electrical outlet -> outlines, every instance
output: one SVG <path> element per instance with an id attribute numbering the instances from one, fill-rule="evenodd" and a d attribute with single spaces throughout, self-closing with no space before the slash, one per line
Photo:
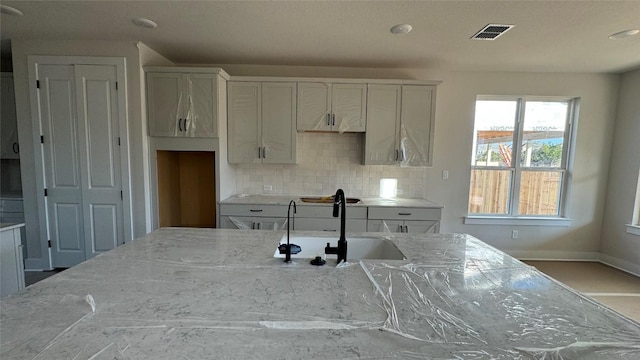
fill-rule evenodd
<path id="1" fill-rule="evenodd" d="M 518 230 L 512 230 L 511 238 L 513 239 L 517 239 L 519 235 L 519 234 Z"/>
<path id="2" fill-rule="evenodd" d="M 272 191 L 273 188 L 272 185 L 264 185 L 263 188 L 264 191 Z"/>
<path id="3" fill-rule="evenodd" d="M 442 173 L 442 179 L 446 179 L 445 180 L 449 178 L 449 174 L 448 170 L 443 170 Z"/>

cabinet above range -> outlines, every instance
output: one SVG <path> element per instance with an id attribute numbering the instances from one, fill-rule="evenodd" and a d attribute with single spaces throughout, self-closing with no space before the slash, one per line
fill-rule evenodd
<path id="1" fill-rule="evenodd" d="M 148 67 L 144 69 L 146 73 L 149 135 L 161 137 L 187 137 L 214 138 L 219 136 L 218 131 L 219 121 L 226 121 L 225 114 L 221 112 L 225 99 L 226 85 L 229 75 L 221 69 L 217 68 L 161 67 Z"/>

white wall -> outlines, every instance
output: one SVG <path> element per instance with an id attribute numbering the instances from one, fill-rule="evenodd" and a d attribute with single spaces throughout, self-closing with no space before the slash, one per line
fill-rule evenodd
<path id="1" fill-rule="evenodd" d="M 109 41 L 45 41 L 12 39 L 12 49 L 19 137 L 21 148 L 21 163 L 28 257 L 25 262 L 27 269 L 40 269 L 49 268 L 48 250 L 46 246 L 46 229 L 40 229 L 40 216 L 37 205 L 37 196 L 42 196 L 42 190 L 36 187 L 34 148 L 34 133 L 38 129 L 33 129 L 29 95 L 28 78 L 27 55 L 78 56 L 101 56 L 122 57 L 126 58 L 128 122 L 131 174 L 132 209 L 134 233 L 135 238 L 145 234 L 147 229 L 147 214 L 145 194 L 146 181 L 143 169 L 145 149 L 148 145 L 147 138 L 143 135 L 146 130 L 146 124 L 143 114 L 143 108 L 141 80 L 141 60 L 136 42 L 132 41 L 113 42 Z"/>
<path id="2" fill-rule="evenodd" d="M 640 164 L 640 69 L 623 74 L 621 80 L 617 112 L 617 117 L 610 164 L 609 179 L 603 223 L 601 249 L 604 261 L 640 275 L 640 236 L 627 233 L 625 225 L 630 224 L 634 208 L 634 202 Z"/>
<path id="3" fill-rule="evenodd" d="M 567 259 L 598 259 L 603 213 L 619 83 L 619 75 L 594 74 L 481 72 L 451 72 L 434 69 L 372 69 L 239 65 L 217 64 L 233 76 L 248 76 L 252 75 L 275 76 L 383 78 L 397 78 L 444 81 L 438 88 L 435 131 L 434 164 L 433 168 L 422 168 L 417 176 L 421 178 L 423 189 L 414 194 L 422 194 L 428 199 L 444 205 L 441 232 L 469 233 L 511 254 L 521 257 Z M 467 202 L 469 189 L 473 124 L 476 95 L 580 96 L 581 100 L 571 191 L 568 197 L 568 215 L 572 220 L 571 227 L 464 225 L 463 219 L 467 212 Z M 274 180 L 273 173 L 265 166 L 249 169 L 245 166 L 236 166 L 238 175 L 248 177 L 239 179 L 239 189 L 258 190 L 262 188 L 260 181 L 267 185 Z M 441 180 L 442 170 L 449 170 L 449 180 Z M 514 228 L 519 231 L 519 239 L 511 239 L 511 232 Z M 321 176 L 323 168 L 319 165 L 319 170 L 314 176 L 314 182 Z M 330 179 L 328 187 L 335 186 L 335 179 Z M 302 162 L 299 167 L 310 166 Z M 304 134 L 305 138 L 316 134 Z"/>

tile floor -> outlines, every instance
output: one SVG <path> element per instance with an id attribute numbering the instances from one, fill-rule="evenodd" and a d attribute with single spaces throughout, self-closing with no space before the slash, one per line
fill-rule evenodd
<path id="1" fill-rule="evenodd" d="M 609 266 L 596 262 L 567 262 L 545 261 L 527 261 L 525 263 L 535 267 L 540 271 L 574 289 L 640 323 L 640 278 Z"/>

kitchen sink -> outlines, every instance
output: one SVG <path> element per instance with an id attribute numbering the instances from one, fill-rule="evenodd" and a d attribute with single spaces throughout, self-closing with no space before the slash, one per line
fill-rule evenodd
<path id="1" fill-rule="evenodd" d="M 333 196 L 326 196 L 322 197 L 302 197 L 299 199 L 303 202 L 308 203 L 333 203 L 334 201 Z M 347 197 L 346 200 L 347 204 L 355 204 L 361 202 L 361 199 Z"/>
<path id="2" fill-rule="evenodd" d="M 349 261 L 364 259 L 395 260 L 405 260 L 406 258 L 393 242 L 387 239 L 376 237 L 347 237 L 348 246 L 347 259 Z M 291 255 L 292 259 L 312 259 L 318 256 L 324 256 L 324 249 L 328 242 L 335 247 L 339 237 L 319 236 L 305 236 L 295 235 L 290 237 L 290 243 L 295 244 L 301 247 L 301 252 Z M 286 257 L 276 249 L 273 257 L 280 258 Z M 285 234 L 280 241 L 280 244 L 287 244 L 287 238 Z M 328 254 L 325 259 L 336 259 L 337 255 Z"/>

